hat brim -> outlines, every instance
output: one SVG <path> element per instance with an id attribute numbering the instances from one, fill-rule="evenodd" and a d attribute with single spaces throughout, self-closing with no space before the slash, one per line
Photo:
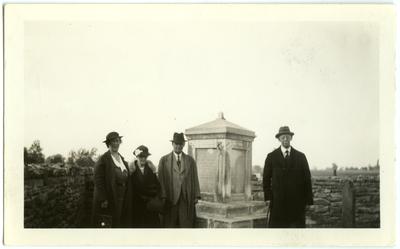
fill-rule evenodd
<path id="1" fill-rule="evenodd" d="M 107 139 L 102 142 L 105 143 L 110 140 L 114 139 L 116 138 L 113 138 L 109 139 L 107 141 Z M 119 136 L 119 138 L 122 138 L 124 136 Z"/>
<path id="2" fill-rule="evenodd" d="M 170 142 L 179 143 L 187 142 L 187 140 L 180 141 L 170 140 Z"/>
<path id="3" fill-rule="evenodd" d="M 292 136 L 295 134 L 292 132 L 282 132 L 284 133 L 279 133 L 275 135 L 276 138 L 280 138 L 278 137 L 282 135 L 288 134 Z"/>
<path id="4" fill-rule="evenodd" d="M 142 153 L 140 153 L 140 154 L 136 156 L 136 155 L 134 156 L 139 157 L 147 157 L 151 155 L 151 153 L 146 153 L 148 154 Z M 145 155 L 142 155 L 143 154 Z"/>

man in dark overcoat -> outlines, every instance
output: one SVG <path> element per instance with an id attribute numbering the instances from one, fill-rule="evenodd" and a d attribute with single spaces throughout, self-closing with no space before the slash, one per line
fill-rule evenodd
<path id="1" fill-rule="evenodd" d="M 282 126 L 275 137 L 280 141 L 281 146 L 268 154 L 265 161 L 263 177 L 263 187 L 265 200 L 269 206 L 269 214 L 268 227 L 273 228 L 305 228 L 305 209 L 306 205 L 313 205 L 313 196 L 311 182 L 311 176 L 306 156 L 301 152 L 293 148 L 290 143 L 294 134 L 287 126 Z"/>
<path id="2" fill-rule="evenodd" d="M 165 200 L 167 208 L 163 216 L 162 227 L 171 228 L 193 228 L 195 225 L 196 212 L 195 214 L 195 206 L 200 198 L 200 190 L 196 162 L 192 157 L 182 152 L 182 150 L 185 144 L 184 133 L 175 133 L 173 136 L 172 143 L 173 151 L 160 159 L 158 170 L 158 175 L 161 188 L 161 197 Z"/>

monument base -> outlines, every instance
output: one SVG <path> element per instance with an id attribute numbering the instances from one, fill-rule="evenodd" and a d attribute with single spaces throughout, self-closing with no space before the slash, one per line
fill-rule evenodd
<path id="1" fill-rule="evenodd" d="M 196 206 L 196 215 L 197 213 L 196 227 L 201 228 L 265 228 L 266 226 L 267 207 L 264 202 L 260 201 L 237 202 L 223 203 L 200 201 Z"/>

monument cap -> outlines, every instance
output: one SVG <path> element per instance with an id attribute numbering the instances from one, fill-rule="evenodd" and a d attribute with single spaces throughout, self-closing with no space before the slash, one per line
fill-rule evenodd
<path id="1" fill-rule="evenodd" d="M 289 127 L 287 126 L 283 126 L 279 128 L 279 132 L 275 135 L 276 138 L 280 138 L 278 137 L 284 134 L 288 134 L 292 136 L 294 135 L 294 133 L 290 131 Z"/>

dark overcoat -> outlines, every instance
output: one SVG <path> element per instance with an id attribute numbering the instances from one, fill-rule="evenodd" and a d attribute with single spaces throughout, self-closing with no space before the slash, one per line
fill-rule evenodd
<path id="1" fill-rule="evenodd" d="M 135 161 L 134 164 L 135 169 L 131 176 L 133 191 L 133 207 L 132 212 L 133 220 L 133 227 L 138 228 L 160 228 L 160 223 L 159 214 L 153 211 L 149 211 L 146 207 L 147 202 L 152 198 L 153 198 L 160 194 L 160 185 L 156 175 L 148 165 L 147 162 L 144 168 L 144 172 L 141 171 L 138 166 L 138 161 Z"/>
<path id="2" fill-rule="evenodd" d="M 182 152 L 182 161 L 184 161 L 185 168 L 182 174 L 184 174 L 181 186 L 183 191 L 181 192 L 186 195 L 185 198 L 188 204 L 186 208 L 187 208 L 187 217 L 180 221 L 182 227 L 190 228 L 195 226 L 195 221 L 196 217 L 195 206 L 197 200 L 201 198 L 200 193 L 200 189 L 197 170 L 197 166 L 195 160 L 191 156 L 187 155 Z M 180 193 L 180 189 L 174 189 L 173 178 L 173 170 L 175 170 L 173 166 L 173 151 L 161 158 L 159 163 L 158 170 L 158 175 L 161 187 L 161 197 L 166 199 L 166 203 L 172 205 L 176 199 L 176 193 Z M 168 217 L 172 215 L 167 210 L 164 215 L 163 224 L 164 227 L 174 227 L 173 221 Z"/>
<path id="3" fill-rule="evenodd" d="M 131 218 L 132 198 L 132 192 L 130 176 L 126 184 L 124 197 L 124 201 L 121 214 L 116 207 L 117 199 L 117 189 L 115 177 L 115 168 L 117 167 L 114 163 L 111 156 L 111 152 L 107 151 L 97 160 L 94 170 L 94 189 L 93 202 L 92 225 L 96 227 L 96 216 L 100 214 L 112 215 L 112 227 L 117 227 L 122 228 L 131 226 L 132 216 Z M 108 209 L 101 209 L 101 203 L 106 200 L 108 201 Z M 121 155 L 121 159 L 122 159 L 129 176 L 129 170 L 127 163 Z"/>
<path id="4" fill-rule="evenodd" d="M 269 154 L 265 161 L 263 177 L 263 187 L 265 201 L 270 200 L 271 209 L 270 210 L 269 227 L 274 228 L 297 227 L 305 227 L 305 206 L 313 204 L 313 198 L 310 171 L 306 157 L 302 152 L 295 150 L 292 146 L 289 158 L 285 160 L 280 147 Z"/>

